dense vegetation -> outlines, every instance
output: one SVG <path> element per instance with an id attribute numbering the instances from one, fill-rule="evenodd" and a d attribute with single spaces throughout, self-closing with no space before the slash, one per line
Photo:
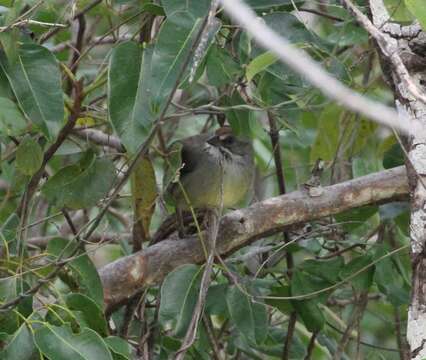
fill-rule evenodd
<path id="1" fill-rule="evenodd" d="M 154 237 L 161 244 L 157 230 L 164 219 L 175 211 L 164 199 L 164 190 L 173 177 L 175 158 L 168 156 L 168 148 L 176 139 L 214 130 L 226 122 L 237 135 L 252 139 L 256 160 L 256 178 L 252 199 L 243 206 L 299 189 L 320 198 L 324 187 L 404 164 L 399 136 L 338 105 L 277 59 L 273 53 L 257 45 L 245 31 L 230 20 L 221 9 L 209 16 L 210 0 L 161 0 L 57 1 L 0 0 L 0 131 L 1 153 L 0 194 L 0 359 L 103 359 L 170 358 L 180 349 L 195 311 L 204 265 L 192 263 L 180 266 L 143 287 L 120 306 L 106 303 L 98 270 L 113 261 L 147 248 Z M 404 337 L 410 290 L 408 202 L 391 200 L 320 218 L 321 214 L 312 214 L 313 220 L 274 231 L 227 254 L 217 256 L 195 339 L 185 354 L 186 358 L 321 359 L 408 359 Z M 381 103 L 393 104 L 393 89 L 387 85 L 373 40 L 338 1 L 252 0 L 248 2 L 265 24 L 303 50 L 347 86 Z M 415 19 L 401 0 L 387 0 L 388 9 L 396 22 L 408 23 Z M 359 0 L 356 5 L 364 12 L 366 2 Z"/>

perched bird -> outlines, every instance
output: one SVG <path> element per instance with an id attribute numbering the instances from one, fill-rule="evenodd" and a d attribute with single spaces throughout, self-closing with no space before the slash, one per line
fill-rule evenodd
<path id="1" fill-rule="evenodd" d="M 221 127 L 214 135 L 208 134 L 203 134 L 190 137 L 180 140 L 181 148 L 181 158 L 182 164 L 178 179 L 168 187 L 167 192 L 175 205 L 180 227 L 180 235 L 183 235 L 182 211 L 191 207 L 195 209 L 227 208 L 235 206 L 244 199 L 252 187 L 255 167 L 254 162 L 253 149 L 249 140 L 237 137 L 233 135 L 230 127 Z"/>

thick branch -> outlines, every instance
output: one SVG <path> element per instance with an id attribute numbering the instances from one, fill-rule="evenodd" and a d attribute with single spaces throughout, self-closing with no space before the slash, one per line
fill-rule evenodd
<path id="1" fill-rule="evenodd" d="M 376 203 L 381 203 L 404 199 L 408 197 L 408 188 L 405 167 L 398 167 L 327 187 L 319 197 L 310 197 L 306 191 L 297 191 L 256 203 L 247 208 L 233 211 L 222 217 L 217 240 L 217 253 L 222 254 L 229 254 L 259 238 L 279 232 L 290 225 L 307 222 L 359 207 Z M 204 262 L 205 258 L 202 248 L 196 235 L 185 239 L 175 240 L 166 240 L 130 256 L 124 257 L 102 268 L 100 274 L 103 283 L 106 306 L 109 310 L 123 302 L 145 286 L 159 283 L 166 275 L 177 267 L 183 264 Z"/>

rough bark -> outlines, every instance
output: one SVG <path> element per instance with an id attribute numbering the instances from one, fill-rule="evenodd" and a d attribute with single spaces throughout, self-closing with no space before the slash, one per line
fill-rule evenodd
<path id="1" fill-rule="evenodd" d="M 406 199 L 408 194 L 408 185 L 404 166 L 368 175 L 335 185 L 324 187 L 321 195 L 317 197 L 311 197 L 306 190 L 297 191 L 258 202 L 247 208 L 236 210 L 229 213 L 221 218 L 216 248 L 219 254 L 229 254 L 259 238 L 279 232 L 291 225 L 307 222 L 362 206 Z M 178 240 L 170 238 L 132 255 L 120 259 L 102 268 L 100 274 L 103 283 L 105 300 L 108 311 L 125 301 L 142 288 L 151 285 L 160 283 L 166 275 L 180 265 L 191 263 L 200 263 L 204 261 L 204 254 L 200 242 L 196 236 Z"/>
<path id="2" fill-rule="evenodd" d="M 426 231 L 426 141 L 425 131 L 413 135 L 408 141 L 408 157 L 406 161 L 411 200 L 410 234 L 412 270 L 413 268 L 411 301 L 408 313 L 407 334 L 407 339 L 410 345 L 411 359 L 420 360 L 426 358 L 426 286 L 426 255 L 425 251 Z M 387 36 L 387 44 L 390 54 L 399 54 L 409 74 L 408 82 L 401 78 L 401 67 L 392 62 L 389 57 L 384 55 L 381 43 L 379 46 L 381 59 L 388 81 L 395 93 L 396 105 L 401 121 L 420 122 L 426 129 L 426 104 L 410 90 L 409 83 L 422 89 L 426 80 L 426 33 L 422 31 L 418 24 L 407 26 L 392 23 L 382 0 L 370 0 L 370 6 L 374 24 L 378 28 Z"/>

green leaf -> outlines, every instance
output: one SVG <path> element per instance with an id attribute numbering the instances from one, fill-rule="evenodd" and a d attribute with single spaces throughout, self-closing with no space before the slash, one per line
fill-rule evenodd
<path id="1" fill-rule="evenodd" d="M 218 46 L 212 46 L 208 53 L 206 61 L 206 66 L 207 76 L 211 85 L 218 87 L 223 86 L 234 81 L 241 72 L 242 71 L 240 66 L 232 57 L 226 49 L 219 48 Z"/>
<path id="2" fill-rule="evenodd" d="M 206 15 L 210 5 L 210 0 L 188 0 L 184 1 L 176 0 L 162 0 L 161 3 L 163 5 L 165 13 L 169 17 L 178 12 L 182 12 L 192 17 L 190 18 L 195 19 Z"/>
<path id="3" fill-rule="evenodd" d="M 105 158 L 97 159 L 92 152 L 88 152 L 79 163 L 62 168 L 54 175 L 50 178 L 42 188 L 42 192 L 49 202 L 54 203 L 58 207 L 66 206 L 73 209 L 87 208 L 96 205 L 98 201 L 104 198 L 110 190 L 115 179 L 115 167 L 111 160 Z"/>
<path id="4" fill-rule="evenodd" d="M 131 349 L 129 343 L 123 339 L 119 337 L 115 336 L 110 336 L 106 338 L 104 338 L 104 340 L 113 354 L 114 358 L 116 354 L 120 356 L 125 359 L 130 359 L 131 353 Z"/>
<path id="5" fill-rule="evenodd" d="M 178 78 L 181 69 L 193 44 L 202 24 L 200 19 L 194 22 L 194 17 L 186 12 L 175 12 L 172 16 L 168 17 L 161 27 L 154 50 L 152 61 L 152 105 L 154 114 L 159 114 L 164 104 L 164 100 L 168 97 Z M 209 32 L 207 35 L 206 45 L 203 53 L 198 54 L 200 64 L 214 37 L 220 27 L 220 22 L 215 17 L 209 27 Z M 181 85 L 189 74 L 189 68 L 188 66 L 181 81 Z M 191 64 L 190 68 L 196 65 Z"/>
<path id="6" fill-rule="evenodd" d="M 369 266 L 367 269 L 366 267 L 373 262 L 370 254 L 364 254 L 366 255 L 356 257 L 347 264 L 345 266 L 339 273 L 341 280 L 345 280 L 355 273 L 365 268 L 360 274 L 354 277 L 349 280 L 353 287 L 357 290 L 367 290 L 371 285 L 373 280 L 374 272 L 374 266 Z"/>
<path id="7" fill-rule="evenodd" d="M 7 58 L 3 52 L 0 52 L 0 64 L 8 79 L 14 93 L 22 110 L 30 120 L 39 126 L 46 136 L 50 139 L 54 138 L 58 132 L 64 119 L 64 105 L 60 74 L 57 62 L 54 56 L 44 47 L 36 44 L 24 43 L 19 48 L 17 57 L 13 59 Z"/>
<path id="8" fill-rule="evenodd" d="M 0 97 L 0 132 L 4 135 L 13 136 L 21 134 L 25 129 L 27 127 L 27 123 L 25 119 L 14 102 L 4 97 Z"/>
<path id="9" fill-rule="evenodd" d="M 198 297 L 202 273 L 202 268 L 198 266 L 190 264 L 181 266 L 166 276 L 161 288 L 161 301 L 159 313 L 160 323 L 164 323 L 168 321 L 172 321 L 174 325 L 175 335 L 179 337 L 184 335 L 191 320 L 192 316 Z"/>
<path id="10" fill-rule="evenodd" d="M 35 139 L 27 135 L 21 142 L 17 148 L 16 157 L 16 166 L 21 173 L 31 176 L 41 167 L 43 159 L 43 152 L 41 147 Z"/>
<path id="11" fill-rule="evenodd" d="M 294 309 L 290 301 L 291 300 L 277 299 L 266 299 L 265 301 L 267 304 L 272 306 L 276 308 L 281 312 L 284 314 L 288 314 L 292 311 L 294 310 Z M 287 284 L 282 286 L 274 286 L 271 290 L 270 296 L 281 297 L 288 297 L 291 295 L 290 292 L 290 288 Z"/>
<path id="12" fill-rule="evenodd" d="M 296 311 L 303 321 L 307 329 L 312 332 L 320 331 L 325 326 L 325 319 L 318 305 L 318 295 L 315 299 L 299 300 L 292 300 L 291 302 Z M 300 271 L 293 272 L 291 283 L 291 295 L 295 296 L 308 294 L 327 287 L 328 283 L 315 282 L 313 277 L 307 275 Z"/>
<path id="13" fill-rule="evenodd" d="M 87 254 L 80 253 L 78 257 L 68 263 L 68 265 L 72 270 L 71 276 L 74 276 L 80 286 L 79 290 L 95 301 L 99 308 L 103 309 L 103 291 L 101 281 L 97 270 L 90 259 Z M 74 250 L 76 246 L 80 246 L 74 241 L 61 238 L 54 238 L 49 241 L 47 249 L 47 253 L 54 256 L 56 258 L 62 254 L 62 258 L 68 258 Z"/>
<path id="14" fill-rule="evenodd" d="M 51 359 L 72 360 L 112 360 L 111 354 L 102 338 L 93 330 L 86 328 L 82 330 L 80 334 L 73 334 L 69 326 L 66 325 L 61 327 L 54 326 L 46 324 L 35 331 L 35 341 L 40 351 L 46 356 Z"/>
<path id="15" fill-rule="evenodd" d="M 18 329 L 21 324 L 23 317 L 29 316 L 32 312 L 33 301 L 32 297 L 25 297 L 18 305 L 15 310 L 0 312 L 0 331 L 10 333 L 14 333 Z M 0 278 L 0 304 L 13 300 L 29 288 L 28 284 L 15 277 Z"/>
<path id="16" fill-rule="evenodd" d="M 265 306 L 257 301 L 255 302 L 250 299 L 247 295 L 242 293 L 235 285 L 228 288 L 226 298 L 230 317 L 236 327 L 244 336 L 248 341 L 254 344 L 262 344 L 266 339 L 268 331 L 268 318 Z"/>
<path id="17" fill-rule="evenodd" d="M 424 0 L 405 0 L 405 3 L 410 12 L 414 15 L 419 22 L 425 32 L 426 30 L 426 8 Z"/>
<path id="18" fill-rule="evenodd" d="M 94 300 L 83 294 L 74 293 L 68 295 L 65 300 L 67 307 L 72 310 L 80 311 L 82 314 L 84 319 L 88 326 L 102 336 L 106 336 L 108 334 L 108 330 L 107 323 L 102 310 L 98 304 Z"/>
<path id="19" fill-rule="evenodd" d="M 320 308 L 317 303 L 313 300 L 295 300 L 291 302 L 294 308 L 295 308 L 297 313 L 302 319 L 307 329 L 311 332 L 316 332 L 320 331 L 324 328 L 325 322 L 325 318 Z"/>
<path id="20" fill-rule="evenodd" d="M 344 267 L 344 261 L 342 257 L 338 257 L 328 260 L 307 260 L 302 263 L 300 267 L 305 271 L 310 274 L 321 278 L 331 283 L 336 283 L 339 279 L 339 274 L 340 270 Z"/>
<path id="21" fill-rule="evenodd" d="M 36 356 L 37 350 L 34 343 L 34 339 L 32 334 L 30 330 L 28 329 L 28 325 L 24 323 L 20 327 L 14 334 L 10 340 L 0 353 L 0 359 L 11 360 L 15 359 L 24 360 L 31 360 Z"/>
<path id="22" fill-rule="evenodd" d="M 405 157 L 404 158 L 404 153 L 399 143 L 393 145 L 386 151 L 385 152 L 383 158 L 383 168 L 388 169 L 402 165 L 404 165 L 404 161 Z"/>
<path id="23" fill-rule="evenodd" d="M 150 90 L 148 87 L 152 53 L 152 49 L 148 48 L 143 51 L 139 43 L 133 42 L 126 42 L 119 45 L 113 49 L 110 60 L 108 76 L 108 105 L 109 117 L 114 129 L 130 153 L 135 153 L 145 137 L 151 125 L 154 115 L 150 112 L 149 99 Z"/>
<path id="24" fill-rule="evenodd" d="M 410 290 L 406 285 L 391 257 L 381 259 L 375 266 L 374 279 L 377 284 L 379 289 L 387 298 L 391 304 L 397 307 L 409 303 L 409 292 Z M 381 258 L 389 252 L 385 245 L 381 245 L 375 249 L 374 259 Z"/>
<path id="25" fill-rule="evenodd" d="M 275 63 L 278 59 L 278 57 L 270 51 L 268 51 L 256 57 L 247 65 L 246 72 L 246 77 L 248 82 L 250 82 L 254 77 L 254 76 L 268 68 L 271 65 Z"/>
<path id="26" fill-rule="evenodd" d="M 229 284 L 218 284 L 210 286 L 207 293 L 206 302 L 205 308 L 207 313 L 211 315 L 228 316 L 226 300 L 226 292 Z"/>

